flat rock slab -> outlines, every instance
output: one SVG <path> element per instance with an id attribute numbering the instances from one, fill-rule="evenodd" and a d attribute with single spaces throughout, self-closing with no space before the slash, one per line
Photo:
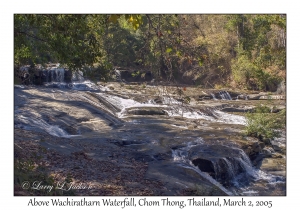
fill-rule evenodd
<path id="1" fill-rule="evenodd" d="M 129 114 L 136 115 L 167 115 L 167 114 L 163 109 L 156 107 L 140 107 L 136 108 L 131 108 L 127 110 L 128 115 Z"/>

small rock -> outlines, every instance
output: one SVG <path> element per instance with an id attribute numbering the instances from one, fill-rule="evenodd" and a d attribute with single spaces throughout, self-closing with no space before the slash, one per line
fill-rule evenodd
<path id="1" fill-rule="evenodd" d="M 114 90 L 114 87 L 110 85 L 110 86 L 107 87 L 111 90 Z"/>

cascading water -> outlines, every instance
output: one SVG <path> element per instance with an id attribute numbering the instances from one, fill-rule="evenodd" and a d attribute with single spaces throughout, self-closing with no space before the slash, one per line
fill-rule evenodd
<path id="1" fill-rule="evenodd" d="M 45 70 L 42 71 L 43 77 L 45 82 L 49 83 L 50 82 L 56 82 L 60 83 L 65 81 L 65 69 L 63 68 L 54 68 L 53 66 L 53 68 Z"/>
<path id="2" fill-rule="evenodd" d="M 201 137 L 201 141 L 186 142 L 186 146 L 172 150 L 172 154 L 174 162 L 182 167 L 193 170 L 219 188 L 228 195 L 257 195 L 258 191 L 255 191 L 255 189 L 251 184 L 259 180 L 269 183 L 277 183 L 285 180 L 283 177 L 270 175 L 260 170 L 253 167 L 249 158 L 244 151 L 238 148 L 233 148 L 225 146 L 215 145 L 207 145 Z M 204 152 L 203 157 L 210 161 L 191 160 L 191 150 L 202 152 Z M 223 158 L 215 147 L 221 147 L 221 151 L 225 150 Z M 204 165 L 210 162 L 212 165 L 212 169 Z M 212 151 L 208 151 L 210 147 Z M 232 151 L 230 155 L 228 151 Z"/>
<path id="3" fill-rule="evenodd" d="M 218 182 L 209 175 L 207 173 L 203 172 L 191 162 L 188 158 L 188 152 L 190 149 L 191 148 L 197 145 L 203 144 L 204 142 L 202 138 L 198 137 L 195 141 L 186 143 L 186 146 L 181 148 L 172 150 L 172 156 L 175 163 L 184 168 L 190 169 L 194 171 L 202 177 L 221 190 L 226 194 L 230 196 L 234 195 L 228 190 L 224 187 Z"/>
<path id="4" fill-rule="evenodd" d="M 85 79 L 83 75 L 83 72 L 81 71 L 77 71 L 73 73 L 72 76 L 72 81 L 74 81 L 83 82 Z"/>
<path id="5" fill-rule="evenodd" d="M 219 94 L 223 101 L 224 100 L 232 100 L 231 96 L 230 95 L 227 91 L 220 91 Z"/>
<path id="6" fill-rule="evenodd" d="M 29 130 L 36 130 L 45 131 L 52 136 L 69 138 L 75 136 L 79 136 L 77 135 L 70 135 L 64 130 L 58 126 L 56 125 L 51 125 L 47 123 L 44 119 L 36 113 L 32 112 L 28 110 L 27 111 L 15 110 L 15 126 L 18 127 L 24 127 Z"/>

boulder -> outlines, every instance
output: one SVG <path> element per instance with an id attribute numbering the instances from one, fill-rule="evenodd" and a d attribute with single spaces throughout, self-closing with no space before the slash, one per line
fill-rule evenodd
<path id="1" fill-rule="evenodd" d="M 247 99 L 250 100 L 259 100 L 261 96 L 260 94 L 249 94 L 248 96 L 247 94 Z"/>
<path id="2" fill-rule="evenodd" d="M 191 148 L 188 154 L 189 159 L 191 160 L 194 165 L 198 167 L 201 171 L 206 172 L 218 181 L 219 181 L 223 184 L 227 185 L 231 181 L 239 174 L 245 171 L 245 168 L 243 164 L 248 161 L 244 161 L 245 155 L 242 150 L 229 147 L 221 145 L 199 145 Z"/>

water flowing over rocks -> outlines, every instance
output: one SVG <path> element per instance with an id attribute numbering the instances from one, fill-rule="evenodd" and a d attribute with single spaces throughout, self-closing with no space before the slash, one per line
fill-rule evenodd
<path id="1" fill-rule="evenodd" d="M 142 88 L 140 84 L 121 84 L 117 82 L 95 84 L 87 80 L 83 81 L 77 80 L 69 83 L 56 80 L 62 80 L 62 70 L 47 71 L 47 78 L 55 78 L 56 82 L 51 81 L 41 86 L 14 86 L 14 115 L 15 145 L 16 155 L 29 154 L 29 146 L 36 148 L 42 148 L 45 153 L 40 161 L 47 163 L 48 169 L 59 180 L 64 180 L 69 173 L 77 181 L 88 181 L 96 187 L 93 191 L 79 191 L 79 195 L 189 195 L 197 186 L 204 195 L 285 195 L 285 135 L 275 140 L 272 145 L 266 145 L 257 139 L 243 136 L 242 131 L 246 123 L 245 117 L 237 114 L 249 111 L 259 105 L 260 100 L 241 100 L 239 92 L 232 95 L 233 91 L 205 90 L 187 87 L 184 93 L 190 97 L 190 102 L 186 103 L 183 98 L 176 93 L 179 87 L 165 86 L 156 86 L 149 84 Z M 273 102 L 277 107 L 285 108 L 285 103 L 281 99 Z M 272 190 L 265 190 L 268 186 Z M 147 80 L 151 79 L 149 74 Z M 280 167 L 275 166 L 280 163 Z"/>

